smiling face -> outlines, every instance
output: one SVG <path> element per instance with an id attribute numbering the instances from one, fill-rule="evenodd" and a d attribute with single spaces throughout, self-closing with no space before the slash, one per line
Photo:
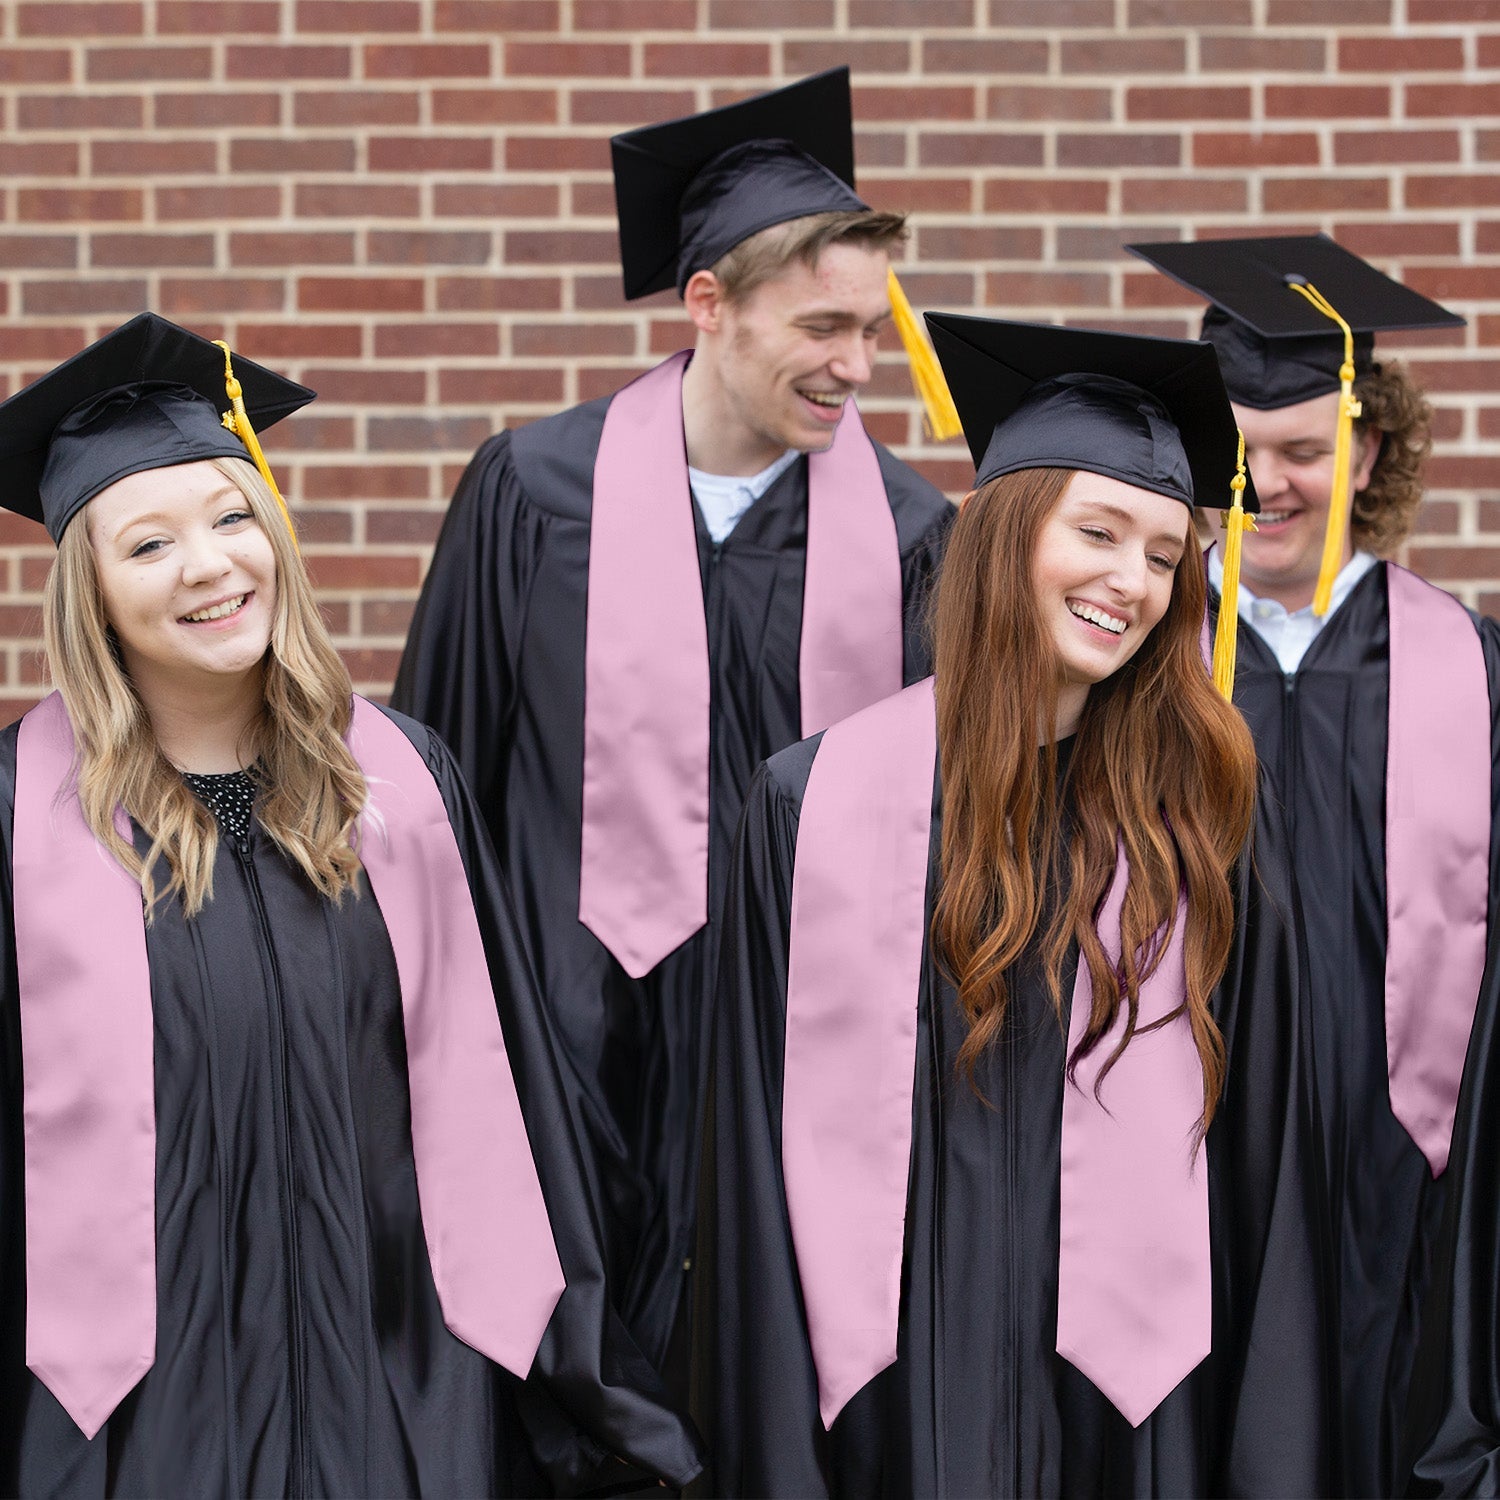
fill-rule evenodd
<path id="1" fill-rule="evenodd" d="M 1191 530 L 1189 508 L 1181 502 L 1092 472 L 1074 473 L 1053 512 L 1040 527 L 1031 574 L 1042 621 L 1057 651 L 1062 687 L 1059 705 L 1059 725 L 1064 733 L 1081 709 L 1089 687 L 1115 673 L 1133 657 L 1169 608 L 1175 572 L 1183 557 Z"/>
<path id="2" fill-rule="evenodd" d="M 1312 602 L 1319 574 L 1330 505 L 1339 394 L 1331 393 L 1270 412 L 1234 405 L 1234 414 L 1246 441 L 1245 458 L 1261 505 L 1255 531 L 1244 535 L 1241 578 L 1253 594 L 1280 602 L 1291 611 Z M 1367 486 L 1379 449 L 1379 433 L 1355 431 L 1351 460 L 1350 497 Z M 1343 540 L 1342 561 L 1352 554 L 1347 532 Z"/>
<path id="3" fill-rule="evenodd" d="M 85 514 L 106 617 L 118 639 L 125 668 L 145 699 L 159 686 L 224 685 L 226 681 L 258 675 L 270 644 L 276 603 L 276 568 L 272 544 L 251 512 L 245 496 L 211 462 L 201 461 L 132 474 L 107 487 L 89 502 Z"/>
<path id="4" fill-rule="evenodd" d="M 889 260 L 885 250 L 837 241 L 823 249 L 813 267 L 798 259 L 739 299 L 719 304 L 716 367 L 722 406 L 730 420 L 743 429 L 742 447 L 762 454 L 768 464 L 788 448 L 810 453 L 830 447 L 846 400 L 871 380 L 877 337 L 890 316 L 887 282 Z"/>

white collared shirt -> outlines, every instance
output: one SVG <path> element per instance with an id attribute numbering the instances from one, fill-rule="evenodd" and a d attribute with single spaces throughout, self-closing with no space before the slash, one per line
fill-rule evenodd
<path id="1" fill-rule="evenodd" d="M 689 466 L 688 472 L 692 493 L 714 543 L 722 543 L 752 504 L 759 499 L 800 455 L 800 450 L 789 448 L 769 466 L 753 476 L 725 476 L 712 474 Z"/>
<path id="2" fill-rule="evenodd" d="M 1277 601 L 1255 597 L 1242 578 L 1239 587 L 1238 612 L 1242 620 L 1251 625 L 1275 655 L 1284 673 L 1290 675 L 1296 672 L 1304 655 L 1321 629 L 1339 608 L 1355 586 L 1378 561 L 1373 554 L 1356 550 L 1334 580 L 1329 613 L 1320 618 L 1313 613 L 1311 604 L 1291 612 Z M 1216 544 L 1208 555 L 1209 576 L 1216 589 L 1223 589 L 1223 563 Z"/>

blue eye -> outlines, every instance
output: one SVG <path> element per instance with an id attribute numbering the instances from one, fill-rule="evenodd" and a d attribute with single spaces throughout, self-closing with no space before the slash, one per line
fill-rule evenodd
<path id="1" fill-rule="evenodd" d="M 253 514 L 247 510 L 237 509 L 228 512 L 221 516 L 216 524 L 222 526 L 238 524 L 246 521 L 253 520 Z"/>

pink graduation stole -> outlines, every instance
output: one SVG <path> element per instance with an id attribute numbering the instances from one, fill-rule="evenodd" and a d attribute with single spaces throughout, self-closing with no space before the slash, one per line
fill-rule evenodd
<path id="1" fill-rule="evenodd" d="M 75 743 L 61 696 L 54 692 L 21 721 L 17 757 L 13 873 L 23 1066 L 27 1282 L 27 1364 L 90 1439 L 155 1360 L 156 1300 L 153 1022 L 141 889 L 94 839 L 72 791 Z M 408 1057 L 413 1148 L 425 1238 L 445 1323 L 454 1334 L 523 1379 L 565 1285 L 510 1069 L 472 896 L 441 794 L 424 759 L 399 728 L 373 705 L 356 696 L 348 742 L 369 783 L 371 816 L 362 819 L 361 859 L 389 934 L 400 978 Z"/>
<path id="2" fill-rule="evenodd" d="M 829 729 L 819 746 L 802 804 L 793 881 L 783 1096 L 782 1161 L 787 1203 L 825 1427 L 830 1427 L 849 1398 L 896 1358 L 904 1226 L 909 1180 L 918 997 L 925 937 L 936 734 L 933 682 L 929 678 Z M 1128 1046 L 1094 1100 L 1094 1082 L 1119 1033 L 1113 1031 L 1078 1069 L 1078 1087 L 1065 1086 L 1062 1131 L 1058 1349 L 1136 1425 L 1208 1354 L 1211 1323 L 1206 1147 L 1193 1150 L 1202 1103 L 1203 1072 L 1184 1016 Z M 1171 943 L 1139 996 L 1141 1026 L 1178 1008 L 1183 998 L 1185 911 L 1180 910 Z M 1122 856 L 1098 923 L 1107 951 L 1117 955 L 1126 873 Z M 1091 993 L 1087 965 L 1080 963 L 1073 999 L 1070 1051 L 1086 1025 Z"/>
<path id="3" fill-rule="evenodd" d="M 1488 931 L 1489 849 L 1491 814 L 1491 723 L 1487 673 L 1480 638 L 1461 603 L 1406 570 L 1388 562 L 1389 672 L 1386 831 L 1387 942 L 1385 1004 L 1389 1092 L 1392 1110 L 1439 1177 L 1447 1165 L 1458 1093 L 1484 969 Z"/>
<path id="4" fill-rule="evenodd" d="M 633 977 L 641 977 L 706 923 L 709 826 L 710 664 L 692 499 L 688 482 L 680 395 L 687 352 L 674 356 L 618 392 L 607 409 L 594 471 L 587 612 L 582 820 L 579 918 Z M 876 455 L 850 400 L 830 449 L 809 460 L 808 528 L 799 668 L 804 735 L 900 688 L 903 662 L 901 569 L 895 527 Z"/>

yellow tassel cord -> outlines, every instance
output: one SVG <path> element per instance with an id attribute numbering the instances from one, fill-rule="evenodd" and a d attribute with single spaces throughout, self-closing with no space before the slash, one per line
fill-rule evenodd
<path id="1" fill-rule="evenodd" d="M 242 388 L 233 371 L 231 349 L 225 340 L 212 341 L 225 352 L 225 392 L 231 403 L 231 410 L 222 414 L 223 426 L 236 433 L 245 446 L 256 467 L 280 506 L 295 547 L 300 551 L 296 530 L 285 501 L 279 490 L 255 433 L 244 404 Z"/>
<path id="2" fill-rule="evenodd" d="M 1313 602 L 1313 613 L 1320 618 L 1327 615 L 1331 605 L 1333 585 L 1342 565 L 1344 540 L 1349 511 L 1349 489 L 1353 422 L 1361 415 L 1362 405 L 1353 395 L 1352 388 L 1355 375 L 1352 330 L 1345 320 L 1309 282 L 1290 282 L 1291 287 L 1340 328 L 1344 337 L 1344 358 L 1340 370 L 1341 387 L 1329 512 L 1319 576 Z"/>
<path id="3" fill-rule="evenodd" d="M 1213 652 L 1212 672 L 1215 686 L 1227 702 L 1232 699 L 1236 663 L 1239 580 L 1244 530 L 1256 530 L 1253 518 L 1243 509 L 1243 495 L 1246 485 L 1243 433 L 1239 433 L 1237 471 L 1231 480 L 1232 502 L 1222 521 L 1225 532 L 1221 600 Z"/>
<path id="4" fill-rule="evenodd" d="M 934 440 L 947 440 L 961 435 L 962 429 L 956 408 L 934 351 L 928 343 L 915 313 L 892 267 L 887 278 L 894 322 L 906 352 L 915 391 L 923 403 L 928 432 Z"/>

